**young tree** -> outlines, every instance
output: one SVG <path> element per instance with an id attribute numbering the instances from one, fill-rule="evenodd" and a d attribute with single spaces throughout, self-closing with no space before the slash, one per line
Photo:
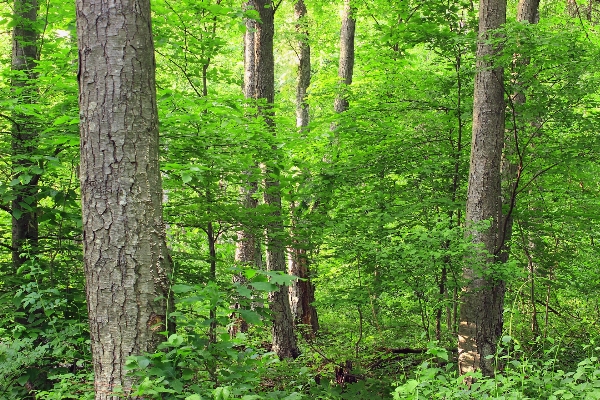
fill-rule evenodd
<path id="1" fill-rule="evenodd" d="M 255 56 L 255 34 L 258 24 L 257 20 L 247 18 L 245 22 L 246 28 L 244 35 L 244 81 L 243 92 L 246 99 L 255 99 Z M 260 244 L 257 240 L 255 233 L 250 227 L 245 227 L 237 231 L 237 238 L 235 256 L 236 265 L 243 267 L 259 267 L 260 261 Z M 251 176 L 250 171 L 245 174 L 249 178 L 242 183 L 241 194 L 241 199 L 242 207 L 246 210 L 256 209 L 258 202 L 256 195 L 258 188 L 257 182 Z M 231 337 L 235 336 L 238 331 L 245 332 L 248 330 L 248 325 L 243 319 L 239 319 L 239 324 L 232 324 L 230 331 Z M 246 281 L 244 275 L 240 273 L 233 276 L 233 282 L 238 283 Z M 255 7 L 250 0 L 246 5 L 247 9 Z M 236 303 L 232 307 L 237 310 L 241 307 L 240 303 Z"/>
<path id="2" fill-rule="evenodd" d="M 295 213 L 296 202 L 292 201 L 290 205 L 292 222 L 291 230 L 292 242 L 289 249 L 288 268 L 288 273 L 301 278 L 291 283 L 289 290 L 291 310 L 296 324 L 302 324 L 310 326 L 310 335 L 318 332 L 318 318 L 316 310 L 313 304 L 314 300 L 314 286 L 310 280 L 309 267 L 309 261 L 306 247 L 303 242 Z M 309 107 L 307 103 L 307 91 L 310 84 L 311 70 L 309 35 L 306 16 L 307 12 L 306 6 L 303 0 L 298 0 L 294 5 L 294 10 L 296 21 L 296 32 L 298 36 L 298 80 L 296 88 L 296 124 L 301 135 L 305 135 L 309 121 Z"/>
<path id="3" fill-rule="evenodd" d="M 127 394 L 132 388 L 132 379 L 126 376 L 124 365 L 128 356 L 154 350 L 163 337 L 160 333 L 165 330 L 169 288 L 167 275 L 170 265 L 170 258 L 167 252 L 161 206 L 162 193 L 158 154 L 158 122 L 155 87 L 155 65 L 149 0 L 78 0 L 76 4 L 79 57 L 81 160 L 81 182 L 84 240 L 84 256 L 89 318 L 95 378 L 96 399 L 114 399 L 121 397 L 115 392 L 121 388 Z"/>
<path id="4" fill-rule="evenodd" d="M 352 84 L 355 56 L 355 50 L 354 46 L 355 38 L 356 20 L 354 15 L 354 9 L 352 5 L 352 0 L 344 0 L 344 9 L 342 17 L 342 23 L 340 33 L 340 53 L 338 75 L 340 83 L 340 87 L 334 103 L 334 108 L 336 113 L 341 113 L 347 110 L 349 106 L 346 90 L 348 85 Z"/>
<path id="5" fill-rule="evenodd" d="M 480 369 L 484 375 L 493 375 L 495 367 L 493 358 L 486 357 L 495 354 L 497 341 L 502 332 L 503 316 L 503 306 L 505 287 L 504 282 L 494 275 L 493 268 L 501 243 L 500 227 L 502 218 L 501 185 L 501 157 L 504 140 L 505 120 L 504 85 L 503 68 L 494 66 L 493 58 L 499 51 L 497 46 L 490 44 L 491 31 L 500 27 L 506 20 L 506 0 L 482 0 L 479 7 L 479 38 L 478 42 L 474 96 L 473 126 L 466 212 L 466 220 L 467 230 L 475 247 L 475 254 L 468 258 L 464 274 L 466 281 L 460 315 L 460 322 L 458 335 L 459 367 L 461 373 Z"/>
<path id="6" fill-rule="evenodd" d="M 19 182 L 13 186 L 14 197 L 10 210 L 12 214 L 12 254 L 13 266 L 16 270 L 29 258 L 28 254 L 36 251 L 38 240 L 37 196 L 40 173 L 34 171 L 37 165 L 33 155 L 37 146 L 38 134 L 35 122 L 28 116 L 21 112 L 16 112 L 12 117 L 12 136 L 13 178 Z M 11 86 L 13 92 L 21 104 L 31 104 L 35 102 L 37 90 L 35 66 L 39 59 L 39 52 L 37 44 L 38 34 L 36 26 L 37 20 L 38 4 L 37 0 L 15 0 L 13 15 L 14 20 L 11 67 L 13 72 Z"/>
<path id="7" fill-rule="evenodd" d="M 274 88 L 274 58 L 273 49 L 275 8 L 270 0 L 252 0 L 248 2 L 248 8 L 253 8 L 259 13 L 260 23 L 255 25 L 253 37 L 246 39 L 245 62 L 245 95 L 260 100 L 259 107 L 259 113 L 264 119 L 268 129 L 275 133 L 275 126 L 273 118 Z M 277 148 L 273 147 L 268 160 L 263 169 L 265 174 L 263 201 L 271 210 L 266 228 L 266 247 L 267 253 L 266 262 L 267 270 L 286 272 L 285 243 L 279 180 L 276 178 L 277 172 Z M 273 334 L 272 338 L 273 348 L 280 358 L 295 358 L 300 354 L 297 347 L 292 316 L 289 303 L 288 288 L 281 285 L 277 290 L 269 293 L 269 304 L 273 320 Z"/>

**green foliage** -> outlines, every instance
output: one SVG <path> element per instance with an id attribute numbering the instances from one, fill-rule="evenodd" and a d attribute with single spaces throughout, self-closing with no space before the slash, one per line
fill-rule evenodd
<path id="1" fill-rule="evenodd" d="M 477 372 L 459 376 L 451 363 L 442 368 L 432 359 L 421 364 L 412 376 L 399 382 L 393 393 L 393 399 L 446 399 L 451 398 L 482 399 L 600 399 L 600 364 L 596 356 L 591 356 L 580 361 L 573 370 L 567 372 L 559 368 L 559 360 L 553 358 L 557 349 L 554 345 L 544 351 L 546 356 L 539 359 L 528 359 L 518 343 L 514 343 L 511 337 L 505 336 L 502 340 L 504 346 L 510 346 L 514 353 L 500 357 L 506 366 L 493 377 L 484 377 Z M 439 351 L 430 349 L 429 354 L 439 357 Z M 467 379 L 474 380 L 469 385 Z M 447 361 L 447 354 L 442 352 L 445 357 Z M 600 349 L 595 347 L 594 352 Z"/>
<path id="2" fill-rule="evenodd" d="M 135 395 L 164 399 L 178 399 L 213 398 L 217 399 L 238 398 L 252 399 L 257 397 L 253 393 L 260 391 L 261 378 L 271 364 L 279 362 L 275 354 L 262 351 L 259 343 L 253 343 L 246 334 L 240 333 L 233 339 L 225 329 L 228 325 L 238 323 L 229 316 L 231 299 L 213 283 L 205 285 L 176 284 L 171 288 L 177 297 L 176 311 L 170 315 L 175 319 L 178 332 L 168 336 L 167 340 L 160 345 L 155 353 L 129 357 L 126 365 L 132 375 L 138 377 L 139 381 Z M 268 317 L 268 311 L 257 306 L 257 302 L 268 292 L 272 290 L 278 285 L 288 285 L 294 277 L 279 273 L 248 269 L 243 271 L 247 281 L 243 283 L 237 283 L 234 288 L 236 301 L 242 306 L 236 311 L 248 323 L 254 325 L 255 329 L 263 329 Z M 217 325 L 217 340 L 212 342 L 206 332 L 213 322 Z M 217 321 L 209 319 L 210 310 L 216 310 Z M 250 308 L 251 302 L 255 307 Z"/>
<path id="3" fill-rule="evenodd" d="M 340 2 L 307 0 L 312 79 L 307 100 L 312 120 L 308 129 L 297 131 L 293 119 L 296 83 L 296 25 L 291 2 L 279 4 L 276 16 L 276 137 L 255 114 L 260 102 L 242 97 L 244 18 L 257 18 L 257 12 L 232 1 L 153 1 L 165 219 L 174 263 L 177 331 L 153 354 L 131 356 L 127 365 L 139 380 L 138 395 L 153 398 L 212 399 L 513 398 L 598 398 L 600 370 L 593 346 L 583 349 L 597 333 L 600 288 L 598 236 L 600 232 L 599 105 L 599 48 L 595 9 L 572 19 L 561 2 L 542 3 L 539 25 L 513 22 L 516 2 L 510 2 L 509 20 L 497 38 L 504 48 L 492 61 L 505 68 L 507 134 L 515 148 L 506 157 L 520 166 L 509 263 L 495 265 L 484 273 L 507 281 L 505 343 L 498 357 L 506 366 L 493 378 L 478 377 L 469 388 L 456 373 L 451 354 L 442 347 L 454 348 L 464 262 L 475 250 L 465 238 L 464 209 L 467 192 L 478 10 L 468 1 L 363 2 L 357 5 L 356 67 L 353 82 L 347 90 L 350 110 L 335 116 L 332 105 L 339 88 L 337 74 Z M 86 399 L 93 391 L 81 253 L 81 218 L 78 185 L 77 57 L 73 3 L 51 2 L 40 4 L 40 61 L 34 66 L 35 80 L 10 70 L 10 34 L 0 38 L 0 245 L 0 398 Z M 307 255 L 322 332 L 303 346 L 299 360 L 279 362 L 263 347 L 269 340 L 268 309 L 256 306 L 266 302 L 266 292 L 291 281 L 291 276 L 233 267 L 237 232 L 243 230 L 261 238 L 273 210 L 263 205 L 251 210 L 240 206 L 240 190 L 256 183 L 256 200 L 263 196 L 261 162 L 267 165 L 281 184 L 284 224 Z M 40 241 L 21 248 L 28 261 L 17 270 L 11 259 L 11 221 L 33 211 L 39 220 Z M 30 153 L 14 154 L 11 142 L 14 116 L 39 134 Z M 333 366 L 352 358 L 360 382 L 333 384 Z M 232 301 L 242 304 L 234 313 L 253 326 L 248 334 L 228 337 Z M 425 363 L 420 354 L 402 357 L 388 350 L 395 348 L 421 349 L 437 335 L 440 343 L 428 346 Z M 7 33 L 16 23 L 7 4 L 2 4 L 0 24 Z M 231 285 L 231 277 L 242 273 L 247 281 Z M 13 79 L 29 85 L 28 89 L 10 87 Z M 24 201 L 12 210 L 12 201 L 25 192 Z M 525 95 L 525 103 L 513 101 L 517 92 Z M 388 392 L 392 380 L 399 381 L 393 395 Z M 217 341 L 208 340 L 213 327 Z M 217 252 L 210 255 L 209 239 Z"/>

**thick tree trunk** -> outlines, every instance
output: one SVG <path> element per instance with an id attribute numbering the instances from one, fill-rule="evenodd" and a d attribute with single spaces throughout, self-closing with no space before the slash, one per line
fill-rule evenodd
<path id="1" fill-rule="evenodd" d="M 79 66 L 81 154 L 81 176 L 84 240 L 84 256 L 89 318 L 95 376 L 96 399 L 117 399 L 116 389 L 121 387 L 125 394 L 130 392 L 133 382 L 124 369 L 126 357 L 153 351 L 165 337 L 159 333 L 165 331 L 169 290 L 167 274 L 170 267 L 161 208 L 162 189 L 158 153 L 158 123 L 155 84 L 155 65 L 149 0 L 77 0 L 77 27 L 79 47 Z"/>
<path id="2" fill-rule="evenodd" d="M 30 170 L 37 165 L 33 158 L 37 145 L 38 135 L 36 125 L 29 116 L 17 114 L 13 114 L 12 140 L 11 144 L 13 161 L 13 178 L 19 181 L 18 185 L 13 186 L 14 198 L 11 204 L 12 218 L 12 260 L 15 271 L 29 259 L 32 254 L 36 252 L 38 243 L 37 195 L 38 189 L 37 185 L 40 175 Z M 33 104 L 37 96 L 36 74 L 34 68 L 39 60 L 39 53 L 37 45 L 38 33 L 36 27 L 38 7 L 38 0 L 15 0 L 13 15 L 14 23 L 12 45 L 12 58 L 11 67 L 14 74 L 11 81 L 11 87 L 18 97 L 19 104 Z"/>
<path id="3" fill-rule="evenodd" d="M 264 99 L 265 103 L 259 107 L 259 112 L 263 117 L 269 129 L 275 134 L 275 127 L 272 106 L 274 102 L 274 57 L 273 50 L 274 28 L 274 7 L 271 0 L 253 0 L 247 4 L 259 12 L 261 23 L 255 26 L 253 42 L 254 46 L 254 53 L 246 57 L 246 62 L 254 60 L 254 69 L 250 71 L 251 66 L 246 66 L 246 77 L 251 81 L 245 81 L 246 95 L 251 94 L 257 99 Z M 277 164 L 277 149 L 273 147 L 269 161 L 264 167 L 263 171 L 265 176 L 263 201 L 272 210 L 266 228 L 266 247 L 267 253 L 266 262 L 267 270 L 286 272 L 285 244 L 284 238 L 285 234 L 282 218 L 282 209 L 279 180 L 275 177 L 276 169 L 272 167 Z M 289 303 L 288 290 L 287 286 L 280 286 L 277 290 L 269 293 L 269 305 L 273 319 L 272 338 L 273 349 L 280 358 L 296 358 L 299 354 L 296 342 L 293 320 Z"/>
<path id="4" fill-rule="evenodd" d="M 502 211 L 501 196 L 501 173 L 500 168 L 505 126 L 505 105 L 504 101 L 503 68 L 493 67 L 493 58 L 499 50 L 485 41 L 490 36 L 490 30 L 498 28 L 506 21 L 506 0 L 484 0 L 480 2 L 479 17 L 479 38 L 477 50 L 477 69 L 475 81 L 473 129 L 466 213 L 466 222 L 469 236 L 476 247 L 473 255 L 469 257 L 464 273 L 467 285 L 464 289 L 460 315 L 459 338 L 459 369 L 462 374 L 479 368 L 484 375 L 493 375 L 495 366 L 493 357 L 488 360 L 487 356 L 494 355 L 496 351 L 496 343 L 502 332 L 505 284 L 489 271 L 496 261 L 497 249 L 500 244 L 499 231 Z M 489 224 L 486 228 L 481 224 Z"/>

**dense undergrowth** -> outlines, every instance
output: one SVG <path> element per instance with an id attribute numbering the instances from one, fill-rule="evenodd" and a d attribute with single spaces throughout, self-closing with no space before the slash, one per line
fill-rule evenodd
<path id="1" fill-rule="evenodd" d="M 592 339 L 573 341 L 568 333 L 559 338 L 531 339 L 524 343 L 506 334 L 499 345 L 498 364 L 503 366 L 493 378 L 472 374 L 473 383 L 467 386 L 464 375 L 459 377 L 456 366 L 456 354 L 450 335 L 444 343 L 427 341 L 417 327 L 406 329 L 403 336 L 397 328 L 381 330 L 364 320 L 362 326 L 349 314 L 326 309 L 320 314 L 322 329 L 318 335 L 299 338 L 303 354 L 295 360 L 280 361 L 270 350 L 268 322 L 268 311 L 257 306 L 256 298 L 268 290 L 264 274 L 256 274 L 254 279 L 227 292 L 219 290 L 216 285 L 176 285 L 173 290 L 178 294 L 177 309 L 173 316 L 177 323 L 177 334 L 170 334 L 155 353 L 130 357 L 126 365 L 138 383 L 134 395 L 150 399 L 224 400 L 229 399 L 463 399 L 600 399 L 600 363 L 597 356 L 600 349 Z M 27 323 L 38 328 L 27 330 L 17 321 L 12 329 L 3 328 L 0 333 L 0 399 L 93 399 L 93 378 L 84 312 L 69 314 L 66 298 L 53 291 L 36 291 L 32 285 L 23 288 L 13 300 L 29 317 Z M 240 293 L 246 293 L 246 303 L 256 305 L 244 314 L 253 324 L 248 333 L 230 337 L 227 328 L 231 322 L 228 312 L 231 292 L 240 302 Z M 217 309 L 216 341 L 209 340 L 210 321 L 206 317 L 212 307 Z M 65 320 L 64 315 L 71 315 L 73 319 Z"/>

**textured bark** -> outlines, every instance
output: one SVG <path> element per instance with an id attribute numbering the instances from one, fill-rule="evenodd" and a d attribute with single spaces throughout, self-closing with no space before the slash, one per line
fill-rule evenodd
<path id="1" fill-rule="evenodd" d="M 258 268 L 260 263 L 259 257 L 260 253 L 256 237 L 248 228 L 240 229 L 237 233 L 236 249 L 234 258 L 236 266 L 243 268 Z M 256 182 L 251 183 L 247 181 L 247 185 L 241 188 L 242 207 L 246 209 L 254 209 L 258 206 L 258 201 L 255 197 L 257 190 L 257 186 Z M 231 316 L 236 318 L 229 328 L 229 333 L 232 338 L 236 336 L 238 332 L 244 333 L 248 331 L 249 326 L 235 311 L 244 308 L 238 299 L 230 306 L 234 311 Z M 233 275 L 232 282 L 242 284 L 247 281 L 243 273 Z"/>
<path id="2" fill-rule="evenodd" d="M 256 25 L 253 39 L 254 53 L 245 58 L 247 63 L 252 58 L 254 62 L 253 71 L 247 72 L 244 76 L 253 78 L 253 81 L 245 81 L 245 94 L 253 94 L 254 98 L 264 100 L 258 111 L 264 119 L 268 127 L 275 134 L 272 106 L 274 101 L 274 57 L 273 50 L 274 28 L 274 12 L 273 3 L 269 0 L 253 0 L 247 4 L 259 12 L 261 23 Z M 269 164 L 264 166 L 263 171 L 265 176 L 263 201 L 272 210 L 266 228 L 266 236 L 265 241 L 267 253 L 266 262 L 267 270 L 286 272 L 285 244 L 284 239 L 285 233 L 282 220 L 280 187 L 278 179 L 274 178 L 275 172 L 272 165 L 277 163 L 277 149 L 273 147 Z M 269 305 L 273 319 L 272 338 L 273 349 L 280 358 L 296 358 L 299 354 L 296 342 L 292 315 L 290 309 L 287 287 L 282 286 L 277 290 L 269 293 Z M 246 70 L 252 67 L 246 65 Z"/>
<path id="3" fill-rule="evenodd" d="M 314 285 L 310 282 L 309 263 L 306 248 L 302 246 L 301 240 L 297 233 L 299 228 L 294 215 L 295 203 L 290 204 L 292 224 L 291 230 L 292 244 L 288 251 L 288 273 L 301 278 L 291 283 L 289 290 L 290 307 L 295 323 L 310 326 L 310 331 L 302 330 L 303 334 L 314 335 L 319 328 L 316 310 L 312 303 L 314 302 Z M 296 22 L 296 29 L 298 36 L 298 80 L 296 92 L 296 124 L 301 132 L 309 125 L 309 109 L 306 100 L 307 90 L 310 84 L 311 74 L 310 46 L 308 40 L 309 34 L 306 22 L 306 16 L 307 10 L 303 0 L 298 0 L 294 6 Z"/>
<path id="4" fill-rule="evenodd" d="M 81 181 L 84 239 L 84 256 L 89 318 L 95 378 L 96 399 L 120 399 L 114 392 L 120 388 L 128 394 L 133 382 L 123 369 L 127 356 L 154 351 L 163 338 L 169 293 L 167 274 L 170 267 L 170 258 L 167 252 L 161 208 L 162 189 L 158 153 L 158 123 L 155 84 L 155 66 L 149 0 L 77 0 L 77 26 L 80 64 L 79 68 L 81 155 Z"/>
<path id="5" fill-rule="evenodd" d="M 16 270 L 28 260 L 30 255 L 36 251 L 38 243 L 37 195 L 38 189 L 37 185 L 40 175 L 31 173 L 31 168 L 36 166 L 36 162 L 32 158 L 37 148 L 38 133 L 35 124 L 30 117 L 16 113 L 13 117 L 12 138 L 11 142 L 13 162 L 13 178 L 21 181 L 13 187 L 14 199 L 11 204 L 12 218 L 12 257 L 13 265 Z M 13 15 L 15 24 L 13 31 L 11 68 L 14 74 L 11 83 L 12 90 L 18 98 L 19 103 L 30 104 L 34 103 L 37 95 L 36 75 L 33 69 L 39 59 L 39 54 L 37 44 L 38 34 L 35 24 L 37 19 L 38 5 L 37 0 L 15 0 Z M 22 179 L 27 176 L 31 178 Z"/>
<path id="6" fill-rule="evenodd" d="M 298 80 L 296 92 L 296 126 L 302 128 L 307 127 L 309 122 L 309 107 L 306 101 L 307 94 L 307 90 L 310 84 L 311 76 L 311 66 L 310 49 L 308 28 L 306 26 L 306 16 L 307 10 L 303 0 L 298 0 L 294 6 L 296 22 L 296 30 L 299 37 L 298 42 Z"/>
<path id="7" fill-rule="evenodd" d="M 315 289 L 310 279 L 309 260 L 306 248 L 303 248 L 300 240 L 295 234 L 298 230 L 297 222 L 294 217 L 293 212 L 295 208 L 293 201 L 290 207 L 292 212 L 291 245 L 288 254 L 288 274 L 301 278 L 291 283 L 289 289 L 290 307 L 295 323 L 308 326 L 309 330 L 302 331 L 306 336 L 311 337 L 318 331 L 319 327 L 317 312 L 313 304 L 315 300 L 314 294 Z"/>
<path id="8" fill-rule="evenodd" d="M 537 312 L 535 300 L 535 285 L 536 265 L 531 254 L 531 250 L 535 248 L 535 244 L 531 238 L 529 238 L 528 244 L 523 247 L 528 260 L 528 268 L 530 284 L 530 299 L 532 306 L 532 319 L 531 328 L 534 336 L 538 336 L 540 332 L 537 317 Z M 517 21 L 532 24 L 539 22 L 539 0 L 520 0 L 518 6 L 517 17 Z M 512 164 L 509 171 L 512 175 L 508 187 L 512 188 L 513 198 L 519 183 L 519 166 Z M 513 95 L 513 104 L 516 108 L 526 102 L 526 95 L 522 92 L 518 92 Z M 507 229 L 511 229 L 507 236 L 508 239 L 512 233 L 512 216 L 509 215 L 504 217 L 509 219 L 506 223 Z M 530 59 L 526 57 L 521 58 L 517 58 L 516 62 L 526 65 L 530 64 Z M 534 125 L 539 125 L 534 121 L 524 121 Z M 515 85 L 519 87 L 522 85 Z M 514 206 L 514 199 L 512 205 Z M 507 143 L 509 142 L 507 137 Z"/>
<path id="9" fill-rule="evenodd" d="M 352 82 L 355 57 L 355 50 L 354 46 L 355 38 L 355 31 L 356 21 L 353 14 L 352 0 L 344 0 L 344 8 L 342 18 L 342 22 L 340 34 L 340 54 L 338 72 L 340 86 L 338 94 L 335 99 L 334 108 L 337 113 L 341 113 L 347 110 L 349 106 L 346 93 L 347 88 Z"/>
<path id="10" fill-rule="evenodd" d="M 250 19 L 246 19 L 245 23 L 246 27 L 246 31 L 244 35 L 244 79 L 243 90 L 244 96 L 248 99 L 255 99 L 255 94 L 256 70 L 255 35 L 258 25 L 257 21 Z M 258 263 L 257 259 L 261 254 L 257 251 L 258 243 L 253 232 L 247 228 L 243 228 L 237 231 L 237 237 L 235 257 L 235 262 L 238 267 L 247 267 L 258 268 Z M 248 181 L 240 190 L 242 207 L 247 210 L 256 208 L 258 204 L 258 200 L 254 197 L 257 191 L 257 183 Z M 239 332 L 247 332 L 249 326 L 239 315 L 233 322 L 229 329 L 229 333 L 232 338 Z M 233 283 L 244 283 L 246 280 L 243 274 L 241 273 L 233 276 Z M 231 308 L 235 310 L 239 310 L 243 307 L 239 301 L 235 301 Z M 255 9 L 256 5 L 250 0 L 245 5 L 245 9 Z M 235 317 L 237 313 L 233 312 L 230 316 Z M 252 175 L 248 172 L 248 176 Z"/>
<path id="11" fill-rule="evenodd" d="M 479 368 L 484 375 L 493 375 L 495 367 L 493 359 L 485 359 L 489 355 L 494 355 L 496 351 L 496 343 L 501 334 L 503 321 L 502 317 L 505 286 L 503 282 L 495 278 L 488 270 L 496 260 L 494 256 L 499 244 L 499 228 L 502 210 L 501 197 L 501 157 L 505 127 L 505 105 L 504 100 L 503 69 L 498 67 L 494 68 L 491 59 L 499 50 L 486 42 L 490 30 L 500 27 L 506 20 L 506 0 L 485 0 L 480 2 L 479 17 L 479 38 L 477 50 L 477 69 L 475 81 L 473 127 L 466 213 L 466 222 L 469 236 L 477 249 L 469 258 L 463 274 L 468 283 L 463 292 L 463 302 L 460 313 L 459 338 L 459 369 L 462 374 Z M 484 229 L 480 224 L 489 222 L 489 227 Z"/>
<path id="12" fill-rule="evenodd" d="M 518 22 L 527 22 L 531 24 L 537 23 L 539 19 L 539 6 L 540 0 L 520 0 L 518 5 L 517 18 Z"/>

